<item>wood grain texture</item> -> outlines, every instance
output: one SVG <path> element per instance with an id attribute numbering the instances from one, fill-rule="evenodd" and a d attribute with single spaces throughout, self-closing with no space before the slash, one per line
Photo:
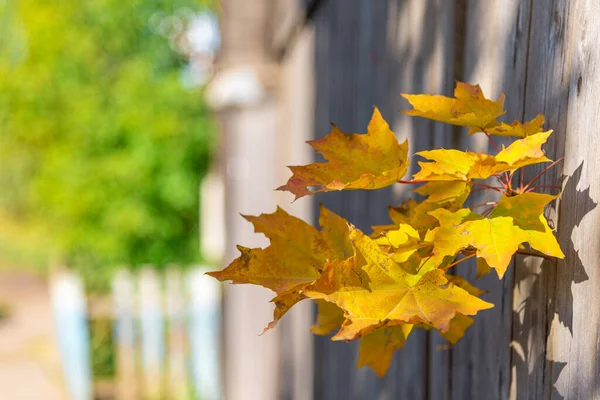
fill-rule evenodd
<path id="1" fill-rule="evenodd" d="M 420 332 L 410 337 L 405 348 L 398 352 L 386 377 L 378 380 L 370 369 L 355 370 L 357 344 L 335 343 L 319 336 L 314 343 L 314 399 L 428 399 L 439 400 L 488 399 L 600 399 L 600 265 L 600 209 L 596 206 L 600 199 L 600 3 L 596 0 L 454 0 L 396 0 L 378 1 L 356 0 L 329 0 L 323 2 L 314 18 L 314 137 L 326 135 L 331 121 L 347 132 L 364 132 L 373 106 L 377 105 L 400 138 L 409 138 L 412 153 L 429 147 L 454 147 L 493 152 L 484 135 L 467 137 L 465 131 L 420 119 L 401 116 L 397 111 L 407 107 L 398 93 L 451 93 L 455 79 L 480 84 L 488 97 L 496 98 L 502 91 L 507 95 L 505 121 L 530 119 L 543 112 L 547 117 L 546 127 L 556 131 L 545 148 L 549 158 L 565 157 L 564 167 L 559 166 L 539 179 L 538 185 L 563 185 L 562 198 L 547 209 L 547 217 L 558 230 L 559 240 L 567 258 L 559 263 L 518 256 L 502 282 L 493 272 L 476 283 L 489 292 L 483 297 L 497 306 L 481 313 L 462 341 L 450 350 L 438 350 L 445 343 L 436 334 Z M 385 207 L 411 195 L 405 186 L 376 192 L 329 193 L 315 198 L 362 229 L 387 221 Z M 474 280 L 475 266 L 466 264 L 457 269 L 469 279 Z M 523 180 L 528 181 L 546 166 L 528 168 Z"/>
<path id="2" fill-rule="evenodd" d="M 522 119 L 526 64 L 529 15 L 529 2 L 516 0 L 506 1 L 466 1 L 463 75 L 460 80 L 481 85 L 486 97 L 496 99 L 503 91 L 506 95 L 507 121 Z M 482 297 L 496 306 L 476 316 L 476 322 L 467 332 L 464 338 L 452 349 L 451 382 L 451 399 L 508 399 L 510 384 L 510 350 L 512 318 L 512 287 L 514 268 L 512 266 L 501 282 L 494 272 L 477 281 L 477 286 L 489 292 Z M 494 149 L 484 134 L 476 134 L 470 137 L 461 129 L 460 147 L 494 154 Z M 456 269 L 474 283 L 476 267 L 474 262 L 468 262 Z M 497 196 L 482 191 L 470 200 L 471 205 L 497 200 Z M 494 139 L 498 145 L 511 143 L 510 141 Z"/>
<path id="3" fill-rule="evenodd" d="M 400 139 L 409 138 L 411 143 L 411 153 L 431 147 L 435 131 L 438 135 L 436 144 L 447 147 L 452 145 L 452 130 L 421 119 L 410 118 L 399 114 L 399 110 L 408 108 L 398 93 L 448 92 L 451 85 L 451 51 L 453 12 L 451 3 L 437 0 L 381 1 L 327 1 L 320 9 L 315 21 L 315 67 L 316 79 L 315 138 L 328 133 L 330 122 L 336 122 L 346 132 L 364 132 L 374 105 L 378 106 Z M 448 375 L 445 368 L 434 368 L 428 372 L 430 347 L 437 347 L 438 339 L 431 339 L 429 333 L 421 331 L 411 335 L 405 348 L 396 354 L 387 375 L 379 380 L 369 368 L 355 369 L 357 357 L 357 343 L 333 343 L 327 338 L 315 338 L 315 399 L 431 399 L 429 392 L 440 393 L 440 382 L 447 384 Z M 411 194 L 405 186 L 394 192 L 390 189 L 374 192 L 358 191 L 317 196 L 317 200 L 347 218 L 359 228 L 369 230 L 369 226 L 388 222 L 386 207 Z M 437 351 L 431 355 L 443 365 L 448 355 Z"/>
<path id="4" fill-rule="evenodd" d="M 529 257 L 517 257 L 513 292 L 512 367 L 511 397 L 521 399 L 549 398 L 553 381 L 546 378 L 546 371 L 554 366 L 546 357 L 546 338 L 554 310 L 552 291 L 556 281 L 556 263 Z M 544 113 L 547 118 L 546 127 L 556 130 L 545 148 L 548 157 L 556 159 L 562 156 L 565 130 L 566 92 L 562 83 L 569 68 L 565 68 L 564 50 L 564 2 L 554 2 L 548 8 L 548 2 L 534 1 L 531 5 L 531 18 L 529 27 L 525 95 L 523 103 L 524 118 L 531 118 L 538 113 Z M 538 185 L 555 185 L 560 184 L 559 178 L 562 167 L 560 166 L 539 180 Z M 546 167 L 535 166 L 527 169 L 525 176 L 526 183 Z M 547 210 L 550 221 L 556 222 L 555 203 Z"/>
<path id="5" fill-rule="evenodd" d="M 559 15 L 566 20 L 565 49 L 560 55 L 568 72 L 561 75 L 561 85 L 568 94 L 566 112 L 563 116 L 566 122 L 564 146 L 565 161 L 564 166 L 565 183 L 559 210 L 558 225 L 559 239 L 566 252 L 566 260 L 558 264 L 556 284 L 554 291 L 555 312 L 548 338 L 547 357 L 554 362 L 545 371 L 544 381 L 555 382 L 551 398 L 578 399 L 600 399 L 600 287 L 598 283 L 600 279 L 600 209 L 597 205 L 600 199 L 600 3 L 592 0 L 564 1 L 564 15 Z"/>

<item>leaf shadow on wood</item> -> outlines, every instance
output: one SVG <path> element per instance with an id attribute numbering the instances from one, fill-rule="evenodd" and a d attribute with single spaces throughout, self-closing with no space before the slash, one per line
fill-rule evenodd
<path id="1" fill-rule="evenodd" d="M 589 197 L 589 188 L 582 191 L 576 190 L 582 176 L 583 162 L 572 175 L 564 178 L 566 182 L 563 192 L 571 194 L 570 203 L 561 202 L 560 207 L 578 207 L 577 218 L 568 219 L 567 225 L 562 225 L 559 234 L 562 245 L 566 244 L 564 262 L 551 261 L 532 258 L 527 259 L 522 267 L 527 270 L 516 271 L 515 276 L 513 317 L 512 364 L 514 369 L 513 376 L 518 393 L 526 393 L 536 398 L 563 399 L 556 386 L 561 373 L 566 366 L 566 362 L 548 359 L 552 356 L 552 350 L 548 341 L 552 329 L 567 328 L 573 335 L 573 292 L 578 284 L 588 280 L 588 276 L 570 235 L 588 213 L 596 208 L 597 204 Z M 565 269 L 561 274 L 557 279 L 557 268 Z M 543 380 L 547 375 L 551 375 L 551 382 Z M 557 304 L 556 295 L 560 295 L 560 304 Z M 520 292 L 527 294 L 520 300 Z M 540 373 L 540 369 L 549 373 Z M 537 392 L 541 387 L 542 393 Z M 539 301 L 545 298 L 546 302 Z"/>

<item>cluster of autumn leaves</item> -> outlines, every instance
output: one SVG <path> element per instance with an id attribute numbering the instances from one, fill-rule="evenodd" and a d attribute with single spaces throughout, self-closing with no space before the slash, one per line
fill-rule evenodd
<path id="1" fill-rule="evenodd" d="M 391 225 L 373 227 L 374 231 L 369 236 L 321 205 L 319 221 L 320 230 L 278 208 L 275 213 L 244 217 L 254 225 L 255 232 L 264 234 L 270 241 L 269 247 L 253 249 L 237 246 L 241 253 L 225 270 L 208 273 L 219 280 L 260 285 L 274 291 L 274 319 L 265 330 L 273 328 L 289 309 L 301 300 L 314 299 L 318 306 L 318 318 L 311 332 L 324 335 L 337 331 L 331 340 L 360 340 L 358 367 L 368 365 L 381 377 L 387 371 L 394 351 L 402 347 L 413 329 L 435 329 L 452 344 L 456 343 L 473 322 L 473 314 L 494 306 L 479 298 L 482 292 L 460 276 L 448 274 L 447 270 L 464 259 L 475 257 L 479 276 L 495 269 L 501 279 L 514 255 L 527 243 L 532 250 L 551 257 L 564 256 L 544 216 L 544 207 L 557 196 L 508 188 L 487 215 L 478 214 L 464 206 L 473 186 L 491 177 L 510 176 L 519 168 L 548 161 L 541 147 L 552 132 L 541 132 L 544 119 L 541 115 L 526 123 L 507 124 L 496 120 L 503 114 L 504 95 L 496 101 L 486 99 L 478 86 L 458 82 L 453 98 L 436 95 L 403 95 L 414 108 L 404 113 L 470 128 L 469 133 L 483 132 L 487 135 L 511 136 L 519 138 L 493 155 L 467 151 L 438 149 L 416 153 L 428 161 L 419 162 L 420 169 L 410 181 L 402 181 L 409 165 L 407 141 L 400 144 L 379 111 L 375 109 L 366 134 L 344 134 L 334 125 L 331 134 L 308 143 L 326 158 L 327 162 L 290 167 L 293 175 L 280 190 L 290 191 L 298 198 L 320 192 L 357 189 L 379 189 L 399 182 L 424 183 L 414 191 L 425 197 L 423 201 L 410 200 L 396 208 L 390 208 Z"/>

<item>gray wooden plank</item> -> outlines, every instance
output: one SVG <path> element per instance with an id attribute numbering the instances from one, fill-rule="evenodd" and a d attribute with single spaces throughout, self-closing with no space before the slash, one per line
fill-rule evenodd
<path id="1" fill-rule="evenodd" d="M 440 93 L 451 97 L 455 82 L 455 51 L 463 43 L 462 39 L 454 35 L 457 17 L 456 2 L 440 1 L 435 1 L 429 5 L 427 25 L 437 27 L 431 33 L 431 46 L 432 56 L 428 67 L 431 72 L 428 77 L 428 81 L 426 85 L 426 91 L 432 93 Z M 448 342 L 435 332 L 429 332 L 428 337 L 428 345 L 427 393 L 429 399 L 442 400 L 450 400 L 452 383 L 451 360 L 451 354 Z M 434 123 L 432 127 L 430 144 L 432 148 L 453 148 L 457 143 L 456 137 L 460 134 L 452 127 L 446 124 Z"/>
<path id="2" fill-rule="evenodd" d="M 547 358 L 553 362 L 545 371 L 545 382 L 552 382 L 554 386 L 552 392 L 547 394 L 554 398 L 575 399 L 600 398 L 600 296 L 598 259 L 600 259 L 600 208 L 596 206 L 600 200 L 600 181 L 598 172 L 600 168 L 600 96 L 600 3 L 590 0 L 558 1 L 561 6 L 554 18 L 566 24 L 556 24 L 555 29 L 566 29 L 564 51 L 557 55 L 564 65 L 562 70 L 555 70 L 554 80 L 562 83 L 568 96 L 565 119 L 564 143 L 565 151 L 564 174 L 566 178 L 559 211 L 558 226 L 559 240 L 566 254 L 566 260 L 559 262 L 554 293 L 555 312 L 548 338 Z"/>
<path id="3" fill-rule="evenodd" d="M 321 9 L 315 20 L 316 35 L 315 64 L 316 79 L 315 130 L 315 137 L 321 137 L 329 132 L 329 122 L 336 122 L 342 130 L 351 130 L 355 128 L 353 119 L 354 111 L 352 101 L 355 83 L 353 77 L 355 58 L 353 46 L 354 42 L 350 27 L 357 15 L 351 15 L 355 5 L 351 4 L 344 10 L 338 2 L 328 1 Z M 316 337 L 315 342 L 315 399 L 351 398 L 350 385 L 353 377 L 357 351 L 356 343 L 333 343 L 326 337 Z M 332 193 L 327 196 L 317 196 L 316 202 L 322 202 L 325 206 L 347 218 L 352 219 L 350 204 L 360 202 L 353 192 L 347 197 L 337 193 Z M 347 35 L 348 41 L 342 40 Z"/>
<path id="4" fill-rule="evenodd" d="M 463 81 L 480 84 L 486 96 L 495 99 L 504 91 L 507 98 L 505 106 L 507 110 L 506 120 L 521 119 L 523 110 L 529 15 L 529 1 L 468 1 L 465 19 L 466 26 L 465 37 Z M 494 309 L 485 311 L 476 316 L 475 323 L 467 332 L 464 338 L 452 350 L 452 399 L 474 398 L 499 399 L 508 398 L 510 385 L 510 351 L 512 316 L 512 284 L 514 267 L 510 268 L 501 282 L 495 272 L 479 280 L 477 286 L 489 292 L 482 297 L 496 305 Z M 461 147 L 471 150 L 496 153 L 483 133 L 468 138 L 464 132 L 460 141 Z M 456 270 L 474 282 L 475 276 L 475 262 L 467 262 Z M 494 195 L 484 192 L 472 196 L 471 205 L 495 199 Z M 510 141 L 494 140 L 500 145 Z"/>
<path id="5" fill-rule="evenodd" d="M 545 370 L 554 367 L 554 362 L 547 360 L 546 347 L 548 331 L 554 310 L 552 293 L 556 280 L 556 263 L 529 257 L 517 257 L 513 295 L 513 311 L 512 374 L 511 395 L 519 399 L 528 399 L 549 398 L 553 381 L 546 381 Z M 563 116 L 566 110 L 566 94 L 563 84 L 555 79 L 564 67 L 564 58 L 560 56 L 564 51 L 564 32 L 560 15 L 564 16 L 564 2 L 554 2 L 549 6 L 548 2 L 533 1 L 530 22 L 524 107 L 524 119 L 532 118 L 538 113 L 544 113 L 547 118 L 546 127 L 554 129 L 555 133 L 545 148 L 548 157 L 555 159 L 563 154 L 565 122 Z M 538 184 L 543 185 L 559 184 L 558 178 L 561 168 L 559 167 L 542 177 Z M 543 170 L 545 165 L 527 168 L 524 177 L 526 182 Z M 555 203 L 548 211 L 549 221 L 555 220 Z"/>
<path id="6" fill-rule="evenodd" d="M 402 116 L 397 112 L 406 107 L 398 93 L 440 92 L 450 76 L 447 67 L 441 61 L 450 54 L 441 41 L 450 25 L 441 20 L 451 20 L 454 16 L 448 10 L 448 2 L 411 0 L 382 2 L 360 1 L 327 1 L 316 16 L 316 106 L 315 131 L 320 136 L 328 132 L 328 123 L 334 121 L 343 131 L 364 132 L 373 107 L 377 105 L 400 138 L 410 137 L 411 153 L 431 147 L 434 141 L 432 135 L 436 125 L 429 121 Z M 429 389 L 427 373 L 428 367 L 429 333 L 417 332 L 409 338 L 406 348 L 398 352 L 386 377 L 380 380 L 368 369 L 354 370 L 357 354 L 356 344 L 329 343 L 326 338 L 317 338 L 315 344 L 315 398 L 322 399 L 352 398 L 401 399 L 427 399 Z M 391 190 L 373 192 L 352 192 L 317 196 L 326 206 L 343 215 L 360 228 L 368 230 L 370 225 L 387 222 L 386 207 L 393 202 Z M 443 375 L 446 380 L 445 367 L 432 370 L 438 375 L 430 386 L 435 388 Z M 445 145 L 451 142 L 450 135 L 437 140 L 437 145 Z M 436 359 L 448 355 L 436 352 Z M 399 191 L 407 196 L 407 187 Z"/>
<path id="7" fill-rule="evenodd" d="M 369 371 L 353 372 L 357 346 L 326 342 L 325 338 L 316 340 L 315 397 L 320 398 L 457 398 L 545 398 L 562 395 L 568 398 L 592 398 L 598 394 L 597 328 L 598 318 L 594 307 L 590 324 L 572 310 L 585 304 L 597 304 L 598 291 L 585 282 L 595 272 L 586 267 L 599 250 L 593 246 L 584 246 L 579 224 L 587 224 L 591 233 L 597 231 L 597 174 L 593 175 L 597 142 L 583 139 L 583 124 L 591 119 L 591 126 L 598 126 L 597 80 L 598 5 L 591 1 L 522 1 L 468 2 L 463 80 L 481 84 L 488 97 L 495 97 L 503 90 L 507 96 L 507 120 L 528 118 L 545 111 L 550 126 L 556 130 L 555 137 L 549 144 L 547 154 L 558 158 L 566 147 L 568 177 L 559 220 L 561 242 L 567 246 L 567 256 L 576 260 L 557 272 L 553 263 L 538 264 L 519 258 L 516 265 L 501 283 L 492 275 L 482 279 L 479 286 L 490 291 L 484 298 L 496 304 L 496 309 L 481 314 L 463 341 L 448 353 L 433 352 L 440 341 L 427 335 L 415 335 L 394 360 L 387 378 L 377 382 Z M 376 103 L 400 135 L 412 136 L 413 151 L 439 145 L 450 147 L 437 126 L 422 120 L 405 120 L 388 114 L 394 110 L 397 92 L 448 92 L 448 66 L 444 78 L 431 79 L 432 70 L 443 64 L 437 56 L 435 34 L 419 32 L 414 24 L 437 28 L 436 15 L 453 15 L 439 2 L 391 1 L 384 5 L 358 1 L 349 2 L 328 1 L 316 17 L 316 94 L 315 129 L 319 136 L 328 132 L 328 122 L 334 121 L 345 131 L 363 131 L 370 113 L 370 105 Z M 364 229 L 381 217 L 381 205 L 390 200 L 390 194 L 356 192 L 323 196 L 324 203 Z M 486 139 L 461 140 L 461 146 L 476 150 L 489 150 Z M 574 346 L 586 362 L 572 364 L 567 350 Z M 557 177 L 556 172 L 543 177 L 542 184 L 553 184 Z M 458 268 L 472 278 L 474 266 Z M 572 293 L 573 284 L 582 288 L 581 298 Z M 526 175 L 526 179 L 540 171 L 532 168 Z"/>

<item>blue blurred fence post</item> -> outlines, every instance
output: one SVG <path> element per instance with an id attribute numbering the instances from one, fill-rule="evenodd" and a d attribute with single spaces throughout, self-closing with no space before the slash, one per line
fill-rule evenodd
<path id="1" fill-rule="evenodd" d="M 90 356 L 89 332 L 85 297 L 82 283 L 79 277 L 72 272 L 64 270 L 52 276 L 50 284 L 50 292 L 62 363 L 65 380 L 71 399 L 76 400 L 92 400 L 92 378 Z"/>
<path id="2" fill-rule="evenodd" d="M 144 399 L 152 400 L 161 398 L 163 383 L 164 341 L 164 315 L 162 306 L 161 287 L 159 278 L 155 270 L 146 265 L 142 270 L 139 279 L 139 300 L 142 354 L 143 382 L 144 386 L 143 395 Z"/>
<path id="3" fill-rule="evenodd" d="M 203 274 L 210 269 L 203 267 L 197 267 L 187 272 L 187 287 L 189 294 L 189 329 L 191 366 L 195 399 L 208 400 L 219 400 L 223 397 L 222 390 L 220 354 L 221 344 L 221 287 L 217 280 Z"/>

